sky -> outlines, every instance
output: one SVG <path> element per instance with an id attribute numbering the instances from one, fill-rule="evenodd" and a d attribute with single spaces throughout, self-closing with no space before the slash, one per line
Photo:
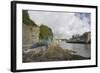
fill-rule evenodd
<path id="1" fill-rule="evenodd" d="M 72 37 L 72 35 L 79 34 L 81 35 L 85 32 L 89 32 L 91 29 L 91 14 L 89 13 L 81 13 L 77 12 L 79 13 L 73 12 L 60 12 L 46 11 L 35 11 L 29 10 L 28 12 L 31 20 L 33 20 L 36 24 L 40 26 L 41 25 L 43 24 L 46 25 L 52 29 L 53 33 L 55 38 L 65 39 L 65 38 L 67 39 Z"/>

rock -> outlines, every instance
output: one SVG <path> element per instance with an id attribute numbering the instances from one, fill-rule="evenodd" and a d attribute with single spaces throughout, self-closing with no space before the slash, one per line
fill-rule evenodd
<path id="1" fill-rule="evenodd" d="M 61 47 L 57 46 L 53 46 L 55 45 L 51 46 L 50 46 L 46 53 L 47 58 L 50 59 L 56 60 L 57 59 L 63 59 L 64 57 L 64 51 Z"/>

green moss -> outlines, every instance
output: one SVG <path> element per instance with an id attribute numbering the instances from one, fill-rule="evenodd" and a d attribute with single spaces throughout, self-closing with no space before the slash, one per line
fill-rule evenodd
<path id="1" fill-rule="evenodd" d="M 22 12 L 22 16 L 23 22 L 22 20 L 23 24 L 31 25 L 36 26 L 37 26 L 34 21 L 33 22 L 30 18 L 27 10 L 23 10 Z"/>

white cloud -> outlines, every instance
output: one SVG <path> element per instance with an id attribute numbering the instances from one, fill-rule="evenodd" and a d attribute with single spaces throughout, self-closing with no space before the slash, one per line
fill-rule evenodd
<path id="1" fill-rule="evenodd" d="M 52 12 L 48 11 L 50 12 L 44 11 L 28 11 L 29 14 L 31 19 L 37 24 L 39 25 L 43 24 L 49 26 L 51 28 L 52 28 L 54 34 L 57 39 L 57 37 L 62 38 L 68 38 L 72 36 L 74 34 L 83 34 L 85 32 L 90 31 L 90 24 L 88 22 L 88 18 L 86 17 L 85 16 L 83 20 L 80 19 L 80 17 L 75 15 L 75 13 L 71 13 L 65 12 L 67 13 L 63 12 Z"/>

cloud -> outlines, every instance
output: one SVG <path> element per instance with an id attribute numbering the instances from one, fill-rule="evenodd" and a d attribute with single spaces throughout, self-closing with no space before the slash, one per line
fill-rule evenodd
<path id="1" fill-rule="evenodd" d="M 82 20 L 85 22 L 88 22 L 86 23 L 91 24 L 91 14 L 89 13 L 75 13 L 75 16 L 77 16 Z"/>
<path id="2" fill-rule="evenodd" d="M 90 31 L 90 25 L 89 20 L 90 22 L 89 13 L 87 16 L 87 13 L 79 14 L 81 13 L 76 13 L 62 12 L 57 12 L 43 11 L 28 11 L 30 18 L 34 21 L 35 21 L 36 24 L 39 25 L 43 24 L 48 26 L 52 29 L 55 36 L 55 38 L 70 38 L 72 35 L 77 34 L 84 34 L 82 33 L 86 32 Z"/>

